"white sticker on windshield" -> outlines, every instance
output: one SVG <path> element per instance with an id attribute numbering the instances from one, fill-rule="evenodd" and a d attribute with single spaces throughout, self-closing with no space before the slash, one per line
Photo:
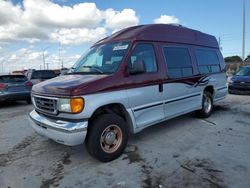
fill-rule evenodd
<path id="1" fill-rule="evenodd" d="M 128 43 L 127 45 L 115 46 L 114 45 L 113 51 L 120 50 L 126 50 L 128 47 Z"/>

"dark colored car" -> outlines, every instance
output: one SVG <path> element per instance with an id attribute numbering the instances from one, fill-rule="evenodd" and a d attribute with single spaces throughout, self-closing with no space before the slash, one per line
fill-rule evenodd
<path id="1" fill-rule="evenodd" d="M 29 81 L 26 76 L 22 75 L 0 75 L 0 101 L 4 101 L 8 100 L 13 101 L 22 100 L 26 100 L 29 105 L 31 103 L 31 99 L 30 95 L 32 86 L 33 86 L 32 82 Z"/>
<path id="2" fill-rule="evenodd" d="M 40 82 L 53 78 L 57 76 L 54 71 L 50 70 L 33 70 L 27 73 L 27 75 L 28 79 L 34 84 L 40 83 Z"/>
<path id="3" fill-rule="evenodd" d="M 250 94 L 250 66 L 242 66 L 238 72 L 233 76 L 229 83 L 228 89 L 229 93 L 240 94 Z"/>

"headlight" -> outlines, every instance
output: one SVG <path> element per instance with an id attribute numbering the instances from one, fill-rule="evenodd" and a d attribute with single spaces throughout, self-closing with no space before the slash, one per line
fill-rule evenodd
<path id="1" fill-rule="evenodd" d="M 84 102 L 83 98 L 75 98 L 67 99 L 59 98 L 57 102 L 57 110 L 62 112 L 75 113 L 79 113 L 83 110 L 84 106 Z"/>
<path id="2" fill-rule="evenodd" d="M 229 82 L 231 84 L 235 83 L 234 82 L 234 80 L 230 79 Z"/>

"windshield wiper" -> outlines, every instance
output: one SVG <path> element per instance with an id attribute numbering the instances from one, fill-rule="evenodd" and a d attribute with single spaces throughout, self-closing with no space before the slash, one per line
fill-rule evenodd
<path id="1" fill-rule="evenodd" d="M 83 68 L 88 68 L 93 69 L 102 74 L 103 74 L 103 71 L 98 68 L 99 67 L 93 66 L 83 66 Z"/>

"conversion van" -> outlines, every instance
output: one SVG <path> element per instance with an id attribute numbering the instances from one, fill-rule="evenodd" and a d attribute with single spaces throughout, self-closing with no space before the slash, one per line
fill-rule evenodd
<path id="1" fill-rule="evenodd" d="M 35 108 L 30 114 L 30 123 L 36 132 L 59 143 L 72 146 L 81 144 L 85 142 L 87 150 L 93 157 L 105 162 L 113 160 L 121 155 L 127 144 L 129 133 L 136 133 L 151 125 L 194 111 L 200 117 L 205 118 L 209 117 L 213 110 L 213 104 L 225 97 L 227 93 L 225 65 L 215 37 L 207 34 L 180 26 L 160 24 L 151 24 L 132 27 L 124 29 L 94 44 L 85 55 L 80 58 L 67 74 L 35 85 L 32 89 L 32 100 Z"/>

